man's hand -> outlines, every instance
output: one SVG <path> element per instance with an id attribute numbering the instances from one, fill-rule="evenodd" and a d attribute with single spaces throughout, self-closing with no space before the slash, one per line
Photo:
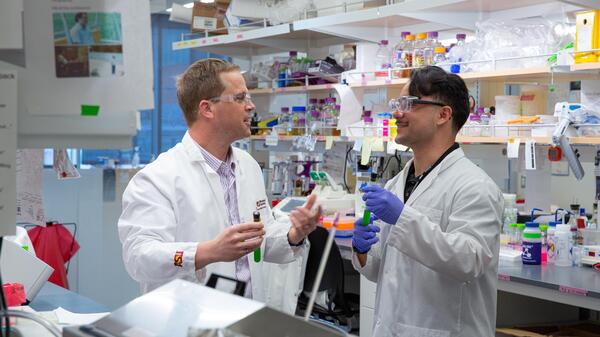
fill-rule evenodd
<path id="1" fill-rule="evenodd" d="M 404 203 L 393 193 L 376 185 L 370 185 L 363 188 L 363 200 L 365 201 L 366 209 L 370 211 L 377 216 L 377 218 L 391 225 L 395 225 L 399 218 L 404 207 Z"/>
<path id="2" fill-rule="evenodd" d="M 198 244 L 195 259 L 196 270 L 201 269 L 210 263 L 219 262 L 229 262 L 234 261 L 247 254 L 253 251 L 261 245 L 265 234 L 264 225 L 261 223 L 245 223 L 241 224 L 236 224 L 226 228 L 215 239 Z"/>
<path id="3" fill-rule="evenodd" d="M 316 200 L 316 195 L 310 195 L 307 199 L 306 204 L 293 210 L 289 215 L 292 225 L 288 233 L 288 240 L 290 244 L 297 245 L 309 234 L 316 229 L 320 219 L 322 211 L 321 205 L 314 207 Z"/>

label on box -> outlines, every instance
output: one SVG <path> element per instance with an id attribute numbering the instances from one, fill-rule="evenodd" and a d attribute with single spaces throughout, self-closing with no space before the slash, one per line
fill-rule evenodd
<path id="1" fill-rule="evenodd" d="M 211 30 L 215 30 L 217 27 L 217 19 L 208 17 L 194 16 L 193 19 L 192 28 L 194 29 Z"/>
<path id="2" fill-rule="evenodd" d="M 278 142 L 278 135 L 276 132 L 272 132 L 272 133 L 266 136 L 265 141 L 265 145 L 268 146 L 277 146 Z"/>

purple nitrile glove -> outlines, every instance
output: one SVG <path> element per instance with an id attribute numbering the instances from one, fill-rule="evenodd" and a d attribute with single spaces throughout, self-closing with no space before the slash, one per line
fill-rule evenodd
<path id="1" fill-rule="evenodd" d="M 366 208 L 379 219 L 389 224 L 394 225 L 398 220 L 404 207 L 404 204 L 396 195 L 389 191 L 376 185 L 368 185 L 362 189 L 363 195 L 363 199 L 365 202 Z"/>
<path id="2" fill-rule="evenodd" d="M 379 241 L 376 233 L 380 232 L 380 228 L 377 226 L 372 224 L 373 218 L 371 218 L 371 223 L 366 226 L 362 224 L 363 219 L 362 217 L 358 217 L 354 224 L 354 229 L 352 243 L 353 247 L 360 253 L 363 254 L 369 251 L 372 245 L 373 245 Z"/>

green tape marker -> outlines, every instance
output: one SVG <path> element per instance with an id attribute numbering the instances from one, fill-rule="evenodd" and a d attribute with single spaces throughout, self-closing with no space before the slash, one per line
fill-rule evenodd
<path id="1" fill-rule="evenodd" d="M 99 112 L 100 107 L 96 105 L 81 105 L 81 115 L 84 116 L 97 116 Z"/>

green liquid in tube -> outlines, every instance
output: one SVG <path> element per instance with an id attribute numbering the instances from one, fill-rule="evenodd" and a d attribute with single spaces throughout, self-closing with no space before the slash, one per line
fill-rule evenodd
<path id="1" fill-rule="evenodd" d="M 259 263 L 261 260 L 261 248 L 259 247 L 255 249 L 253 253 L 253 258 L 255 263 Z M 256 222 L 260 222 L 260 212 L 256 211 L 254 211 L 253 214 L 253 221 Z"/>
<path id="2" fill-rule="evenodd" d="M 370 222 L 371 216 L 371 212 L 367 210 L 364 210 L 363 214 L 362 225 L 364 226 L 368 226 Z"/>

